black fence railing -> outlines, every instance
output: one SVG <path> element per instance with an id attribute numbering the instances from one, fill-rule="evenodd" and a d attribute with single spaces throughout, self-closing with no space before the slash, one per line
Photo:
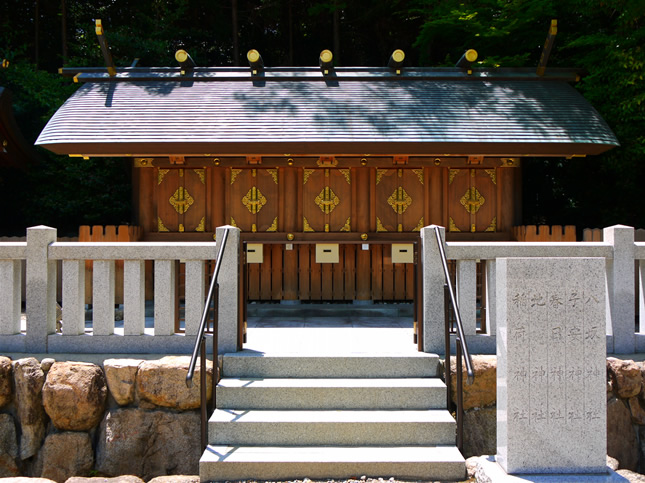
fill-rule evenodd
<path id="1" fill-rule="evenodd" d="M 209 314 L 212 322 L 213 360 L 212 385 L 212 408 L 216 408 L 216 392 L 215 388 L 220 379 L 220 371 L 218 353 L 218 318 L 219 290 L 218 277 L 222 259 L 228 237 L 229 231 L 227 228 L 223 233 L 221 243 L 219 244 L 215 267 L 203 311 L 186 379 L 186 386 L 191 387 L 198 356 L 200 360 L 200 401 L 201 427 L 200 440 L 203 451 L 207 445 L 207 427 L 208 415 L 207 391 L 206 339 L 205 335 L 209 324 Z"/>
<path id="2" fill-rule="evenodd" d="M 456 404 L 455 411 L 457 427 L 457 446 L 463 453 L 463 391 L 462 368 L 462 357 L 465 361 L 467 373 L 467 383 L 471 385 L 475 377 L 470 354 L 468 349 L 458 305 L 456 298 L 440 233 L 439 228 L 435 227 L 434 229 L 442 263 L 445 278 L 444 291 L 444 303 L 445 311 L 444 315 L 445 345 L 445 380 L 447 388 L 447 407 L 450 411 L 453 407 L 451 396 L 451 370 L 450 317 L 449 308 L 452 308 L 456 324 Z"/>

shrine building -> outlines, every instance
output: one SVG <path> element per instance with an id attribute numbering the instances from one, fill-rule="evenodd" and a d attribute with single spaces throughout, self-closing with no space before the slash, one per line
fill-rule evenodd
<path id="1" fill-rule="evenodd" d="M 217 225 L 239 226 L 249 249 L 249 275 L 248 300 L 267 301 L 297 300 L 342 301 L 365 300 L 400 301 L 413 300 L 413 261 L 408 250 L 422 227 L 432 224 L 445 225 L 448 240 L 511 241 L 513 227 L 521 223 L 521 172 L 523 159 L 530 157 L 581 157 L 599 154 L 618 145 L 617 139 L 595 109 L 573 88 L 581 73 L 570 69 L 480 69 L 467 60 L 453 68 L 414 68 L 403 65 L 403 52 L 395 51 L 387 68 L 334 67 L 331 52 L 323 50 L 317 67 L 265 67 L 257 51 L 249 51 L 249 67 L 198 67 L 180 50 L 178 67 L 66 68 L 62 71 L 82 84 L 51 119 L 35 143 L 59 154 L 83 157 L 128 157 L 132 162 L 135 223 L 141 227 L 144 241 L 212 240 Z"/>

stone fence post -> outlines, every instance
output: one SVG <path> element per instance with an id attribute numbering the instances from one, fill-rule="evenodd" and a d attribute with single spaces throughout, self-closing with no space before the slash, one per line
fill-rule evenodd
<path id="1" fill-rule="evenodd" d="M 27 317 L 26 340 L 26 347 L 33 353 L 47 353 L 47 335 L 55 332 L 56 316 L 56 261 L 48 259 L 48 249 L 50 244 L 56 241 L 57 235 L 57 229 L 45 226 L 27 228 L 26 268 L 26 313 Z"/>
<path id="2" fill-rule="evenodd" d="M 444 286 L 445 280 L 439 250 L 434 232 L 435 224 L 421 229 L 422 248 L 421 252 L 423 271 L 423 294 L 424 299 L 423 306 L 423 351 L 440 354 L 445 354 L 444 327 Z M 445 227 L 438 227 L 440 232 L 442 242 L 445 247 Z"/>
<path id="3" fill-rule="evenodd" d="M 238 320 L 240 316 L 239 310 L 240 270 L 240 229 L 230 226 L 222 226 L 216 228 L 217 251 L 226 229 L 230 230 L 220 269 L 219 278 L 219 325 L 218 348 L 219 353 L 236 352 L 238 348 Z"/>
<path id="4" fill-rule="evenodd" d="M 634 258 L 635 254 L 634 241 L 634 228 L 621 225 L 604 228 L 603 233 L 604 241 L 613 245 L 613 259 L 607 259 L 606 264 L 608 293 L 607 318 L 613 337 L 613 348 L 612 352 L 616 354 L 631 353 L 635 352 L 635 279 Z"/>

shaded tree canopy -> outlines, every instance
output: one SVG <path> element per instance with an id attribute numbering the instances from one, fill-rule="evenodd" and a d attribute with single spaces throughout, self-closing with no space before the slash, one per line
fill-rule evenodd
<path id="1" fill-rule="evenodd" d="M 135 57 L 145 66 L 175 65 L 174 51 L 184 47 L 200 66 L 236 65 L 243 63 L 246 50 L 258 48 L 267 66 L 315 65 L 321 49 L 332 49 L 336 64 L 383 66 L 393 50 L 399 48 L 406 52 L 406 66 L 452 66 L 468 47 L 479 51 L 479 66 L 537 66 L 551 19 L 558 19 L 558 35 L 548 66 L 579 67 L 588 72 L 576 86 L 608 122 L 622 146 L 598 157 L 581 159 L 532 159 L 524 161 L 524 222 L 589 226 L 607 226 L 619 223 L 645 228 L 645 212 L 638 201 L 645 172 L 645 50 L 645 3 L 640 0 L 446 0 L 180 0 L 51 0 L 5 0 L 0 7 L 0 58 L 9 60 L 9 67 L 0 69 L 0 85 L 13 90 L 15 114 L 28 140 L 33 141 L 51 115 L 76 87 L 56 74 L 61 65 L 104 65 L 94 30 L 94 20 L 101 17 L 116 65 L 130 65 Z M 24 233 L 24 226 L 45 223 L 73 234 L 81 223 L 119 223 L 129 221 L 130 187 L 128 164 L 122 160 L 62 158 L 43 151 L 44 165 L 25 173 L 0 173 L 0 189 L 19 196 L 23 203 L 4 219 L 2 230 Z"/>

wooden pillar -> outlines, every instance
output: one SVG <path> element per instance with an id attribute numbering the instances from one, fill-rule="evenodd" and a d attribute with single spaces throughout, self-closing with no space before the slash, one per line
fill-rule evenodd
<path id="1" fill-rule="evenodd" d="M 353 218 L 355 220 L 355 229 L 360 233 L 365 233 L 371 231 L 370 220 L 371 192 L 370 194 L 370 173 L 374 169 L 364 168 L 354 168 L 352 175 L 354 192 L 353 197 L 356 214 Z M 371 280 L 370 251 L 358 249 L 356 253 L 356 300 L 371 300 Z"/>
<path id="2" fill-rule="evenodd" d="M 433 224 L 445 226 L 446 220 L 444 216 L 444 186 L 443 184 L 445 168 L 437 167 L 428 167 L 426 173 L 427 182 L 425 183 L 426 191 L 426 208 L 427 214 L 424 220 L 426 226 Z"/>
<path id="3" fill-rule="evenodd" d="M 298 168 L 285 168 L 281 170 L 280 197 L 282 201 L 280 220 L 282 220 L 282 225 L 278 230 L 289 233 L 296 233 L 298 226 L 298 211 L 293 203 L 296 201 L 301 182 Z M 297 246 L 292 245 L 290 250 L 285 249 L 283 259 L 283 300 L 298 300 L 298 251 Z"/>

